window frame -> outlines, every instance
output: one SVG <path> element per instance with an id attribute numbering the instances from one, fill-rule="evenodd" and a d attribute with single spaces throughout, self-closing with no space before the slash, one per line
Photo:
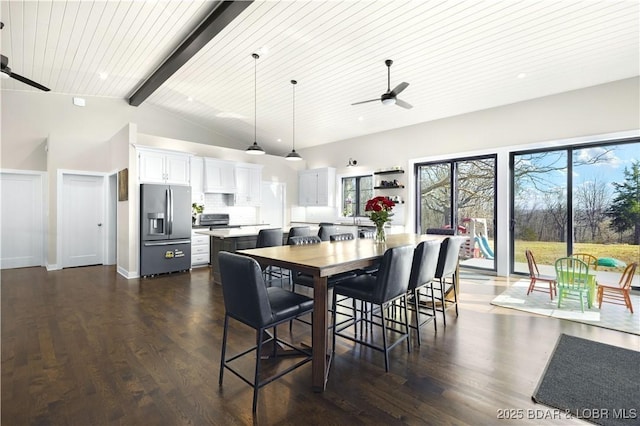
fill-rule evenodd
<path id="1" fill-rule="evenodd" d="M 341 199 L 340 198 L 341 204 L 341 216 L 346 218 L 349 217 L 354 217 L 345 215 L 346 206 L 345 189 L 345 180 L 350 179 L 355 179 L 355 193 L 356 199 L 352 201 L 351 205 L 355 204 L 355 217 L 366 217 L 365 211 L 360 211 L 360 206 L 363 205 L 363 200 L 360 199 L 362 190 L 361 185 L 361 178 L 371 178 L 371 185 L 370 189 L 373 197 L 374 185 L 373 173 L 364 173 L 359 175 L 342 176 L 340 177 Z"/>

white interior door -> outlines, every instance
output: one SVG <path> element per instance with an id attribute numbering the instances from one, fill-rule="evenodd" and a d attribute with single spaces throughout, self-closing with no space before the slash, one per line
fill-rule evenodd
<path id="1" fill-rule="evenodd" d="M 285 183 L 275 182 L 268 182 L 262 182 L 261 207 L 260 209 L 261 223 L 268 224 L 274 227 L 284 227 L 285 223 L 285 219 L 286 185 Z"/>
<path id="2" fill-rule="evenodd" d="M 44 265 L 44 229 L 43 190 L 43 176 L 39 174 L 0 172 L 0 267 L 3 269 Z"/>
<path id="3" fill-rule="evenodd" d="M 104 176 L 99 176 L 72 174 L 63 174 L 63 193 L 58 195 L 62 197 L 62 208 L 59 213 L 62 225 L 62 267 L 71 267 L 104 264 L 104 250 L 106 234 L 105 217 L 105 201 Z"/>

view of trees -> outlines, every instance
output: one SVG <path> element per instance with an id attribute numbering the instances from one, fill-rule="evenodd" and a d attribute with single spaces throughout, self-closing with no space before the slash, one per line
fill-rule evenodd
<path id="1" fill-rule="evenodd" d="M 627 230 L 633 230 L 633 239 L 632 244 L 636 245 L 640 244 L 640 161 L 634 161 L 631 167 L 624 170 L 625 181 L 622 183 L 613 182 L 616 194 L 610 209 L 605 213 L 612 218 L 609 226 L 622 236 Z"/>

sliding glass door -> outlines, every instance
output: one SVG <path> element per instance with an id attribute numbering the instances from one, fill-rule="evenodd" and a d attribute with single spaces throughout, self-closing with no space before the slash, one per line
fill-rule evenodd
<path id="1" fill-rule="evenodd" d="M 456 233 L 467 237 L 467 241 L 464 245 L 462 265 L 486 269 L 495 270 L 495 199 L 496 177 L 496 156 L 491 156 L 449 160 L 441 162 L 417 164 L 416 169 L 417 206 L 418 206 L 416 227 L 419 233 L 424 233 L 435 228 L 446 229 L 455 229 Z"/>
<path id="2" fill-rule="evenodd" d="M 620 273 L 624 264 L 640 261 L 640 143 L 637 139 L 613 143 L 571 147 L 531 152 L 513 153 L 511 157 L 513 193 L 512 202 L 512 271 L 518 273 L 528 273 L 524 250 L 531 249 L 542 273 L 554 273 L 553 266 L 557 258 L 576 253 L 590 253 L 600 260 L 598 269 Z"/>

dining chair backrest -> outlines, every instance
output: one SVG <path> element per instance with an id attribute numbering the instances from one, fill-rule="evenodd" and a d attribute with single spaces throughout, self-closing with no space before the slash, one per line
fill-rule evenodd
<path id="1" fill-rule="evenodd" d="M 579 259 L 586 263 L 589 267 L 591 269 L 597 270 L 598 263 L 598 259 L 593 255 L 586 253 L 575 253 L 570 256 Z"/>
<path id="2" fill-rule="evenodd" d="M 558 286 L 574 289 L 585 288 L 588 282 L 589 266 L 587 263 L 574 257 L 563 257 L 556 260 L 555 265 Z"/>
<path id="3" fill-rule="evenodd" d="M 459 256 L 460 248 L 465 239 L 464 237 L 452 236 L 444 239 L 441 244 L 438 259 L 435 278 L 441 278 L 449 276 L 455 273 L 457 269 Z"/>
<path id="4" fill-rule="evenodd" d="M 256 248 L 272 247 L 277 246 L 281 246 L 283 242 L 283 233 L 282 228 L 274 228 L 272 229 L 261 229 L 259 232 L 257 237 Z"/>
<path id="5" fill-rule="evenodd" d="M 291 237 L 289 240 L 289 244 L 292 245 L 298 245 L 317 244 L 322 242 L 322 240 L 316 235 L 309 235 L 307 236 L 301 236 Z"/>
<path id="6" fill-rule="evenodd" d="M 406 293 L 408 288 L 414 248 L 413 245 L 404 245 L 387 249 L 382 258 L 379 269 L 376 276 L 376 287 L 373 298 L 373 302 L 380 304 L 386 302 Z"/>
<path id="7" fill-rule="evenodd" d="M 354 240 L 355 236 L 351 233 L 340 233 L 338 234 L 333 234 L 329 237 L 331 242 L 337 241 L 341 241 Z"/>
<path id="8" fill-rule="evenodd" d="M 534 278 L 540 275 L 538 267 L 533 254 L 531 250 L 527 249 L 526 248 L 525 253 L 528 265 L 529 272 L 530 278 Z"/>
<path id="9" fill-rule="evenodd" d="M 223 296 L 226 312 L 232 317 L 253 327 L 258 328 L 272 321 L 272 312 L 267 292 L 267 287 L 263 279 L 261 268 L 255 259 L 234 253 L 222 251 L 217 254 L 220 268 Z"/>
<path id="10" fill-rule="evenodd" d="M 456 234 L 455 233 L 454 229 L 450 228 L 428 228 L 425 233 L 427 234 L 434 235 L 448 235 L 452 236 Z"/>
<path id="11" fill-rule="evenodd" d="M 634 262 L 627 265 L 619 281 L 619 286 L 620 284 L 621 289 L 630 289 L 635 273 L 638 263 Z"/>
<path id="12" fill-rule="evenodd" d="M 337 226 L 333 225 L 321 225 L 318 232 L 318 235 L 322 241 L 329 241 L 330 239 L 330 235 L 337 234 L 339 233 Z"/>
<path id="13" fill-rule="evenodd" d="M 418 244 L 414 251 L 408 289 L 410 291 L 415 289 L 434 280 L 437 266 L 441 243 L 436 240 L 430 240 L 428 241 L 424 241 Z"/>
<path id="14" fill-rule="evenodd" d="M 300 236 L 309 236 L 310 234 L 310 227 L 308 226 L 299 226 L 295 227 L 291 227 L 288 234 L 287 240 L 287 244 L 290 245 L 290 238 Z"/>

